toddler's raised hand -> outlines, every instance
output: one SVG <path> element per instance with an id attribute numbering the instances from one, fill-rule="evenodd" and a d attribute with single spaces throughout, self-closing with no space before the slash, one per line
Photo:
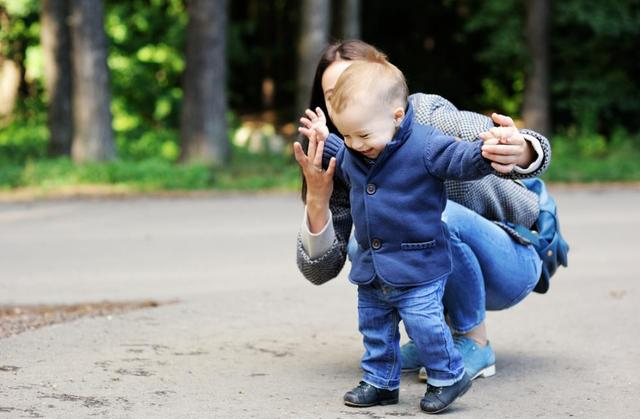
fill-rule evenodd
<path id="1" fill-rule="evenodd" d="M 303 116 L 300 120 L 302 126 L 297 129 L 309 139 L 311 135 L 311 132 L 315 131 L 317 135 L 317 141 L 325 141 L 329 134 L 328 128 L 326 124 L 326 116 L 320 107 L 317 107 L 315 111 L 308 109 L 305 112 L 306 117 Z"/>
<path id="2" fill-rule="evenodd" d="M 508 173 L 512 171 L 516 165 L 527 166 L 531 160 L 531 153 L 530 146 L 516 127 L 513 121 L 510 117 L 494 113 L 491 118 L 501 126 L 492 128 L 490 130 L 479 135 L 484 142 L 482 149 L 482 156 L 492 161 L 491 165 L 497 171 L 503 173 Z"/>

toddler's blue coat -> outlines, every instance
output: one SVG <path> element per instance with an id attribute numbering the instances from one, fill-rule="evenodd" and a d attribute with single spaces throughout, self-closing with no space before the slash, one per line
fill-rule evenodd
<path id="1" fill-rule="evenodd" d="M 331 156 L 335 156 L 337 160 L 336 171 L 350 186 L 351 211 L 355 227 L 355 234 L 359 247 L 353 258 L 349 280 L 356 284 L 369 284 L 378 275 L 385 283 L 398 287 L 415 286 L 446 278 L 451 271 L 451 256 L 447 226 L 440 218 L 447 202 L 443 180 L 448 179 L 468 180 L 480 178 L 494 171 L 481 154 L 482 141 L 472 142 L 457 141 L 432 127 L 418 124 L 413 121 L 413 107 L 409 104 L 404 118 L 392 141 L 388 143 L 373 165 L 366 162 L 361 154 L 346 147 L 341 139 L 331 134 L 325 143 L 324 156 L 325 166 Z"/>

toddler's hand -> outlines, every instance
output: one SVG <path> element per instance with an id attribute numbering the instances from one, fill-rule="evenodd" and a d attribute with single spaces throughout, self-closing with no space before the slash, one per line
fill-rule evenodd
<path id="1" fill-rule="evenodd" d="M 501 115 L 494 113 L 491 118 L 501 126 L 492 128 L 488 131 L 479 134 L 479 136 L 484 142 L 482 149 L 482 156 L 492 161 L 491 165 L 497 172 L 506 173 L 510 173 L 516 165 L 520 165 L 527 166 L 531 160 L 531 153 L 530 146 L 516 127 L 513 121 L 510 117 Z"/>
<path id="2" fill-rule="evenodd" d="M 309 109 L 305 110 L 306 117 L 299 118 L 302 125 L 298 130 L 309 139 L 313 131 L 317 134 L 316 141 L 325 141 L 329 135 L 329 131 L 325 121 L 327 121 L 325 115 L 320 107 L 317 107 L 315 112 Z"/>

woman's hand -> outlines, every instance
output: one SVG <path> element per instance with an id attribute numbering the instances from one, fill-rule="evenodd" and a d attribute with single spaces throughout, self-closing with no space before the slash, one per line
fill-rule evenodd
<path id="1" fill-rule="evenodd" d="M 487 132 L 479 133 L 480 138 L 485 142 L 482 148 L 482 156 L 492 161 L 491 165 L 497 171 L 503 173 L 510 173 L 516 165 L 522 167 L 528 167 L 535 158 L 535 152 L 529 142 L 525 140 L 510 117 L 493 113 L 492 118 L 495 123 L 499 124 L 499 127 L 492 128 Z"/>
<path id="2" fill-rule="evenodd" d="M 294 143 L 294 153 L 297 161 L 301 167 L 307 183 L 307 193 L 306 198 L 307 212 L 309 220 L 309 225 L 311 233 L 318 233 L 323 229 L 327 222 L 330 214 L 329 207 L 329 202 L 333 189 L 333 178 L 335 171 L 336 161 L 335 157 L 332 157 L 326 171 L 322 169 L 322 161 L 324 141 L 317 142 L 317 132 L 311 129 L 308 138 L 309 139 L 308 154 L 305 154 L 299 141 Z"/>

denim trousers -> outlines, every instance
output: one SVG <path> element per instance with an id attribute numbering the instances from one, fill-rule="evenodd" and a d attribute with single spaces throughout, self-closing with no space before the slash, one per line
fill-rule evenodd
<path id="1" fill-rule="evenodd" d="M 377 277 L 371 284 L 358 286 L 358 300 L 359 328 L 363 338 L 365 352 L 361 362 L 364 381 L 378 388 L 393 390 L 399 388 L 401 367 L 399 344 L 400 336 L 398 322 L 403 321 L 408 334 L 412 337 L 419 351 L 420 362 L 426 367 L 429 383 L 434 386 L 449 386 L 461 379 L 464 374 L 464 367 L 460 354 L 454 346 L 450 330 L 445 321 L 442 304 L 445 282 L 441 280 L 415 287 L 394 287 L 386 284 Z"/>
<path id="2" fill-rule="evenodd" d="M 486 316 L 486 310 L 502 310 L 513 306 L 522 300 L 532 291 L 540 277 L 542 263 L 533 246 L 520 244 L 511 237 L 504 229 L 473 211 L 449 199 L 442 217 L 447 224 L 450 233 L 452 257 L 452 272 L 447 281 L 443 299 L 452 329 L 458 333 L 466 333 L 482 323 Z M 353 234 L 347 248 L 350 255 L 358 248 Z"/>
<path id="3" fill-rule="evenodd" d="M 540 277 L 542 263 L 533 245 L 523 245 L 516 241 L 502 228 L 471 210 L 461 205 L 449 200 L 442 217 L 447 224 L 450 233 L 452 258 L 452 270 L 445 289 L 443 301 L 451 327 L 455 332 L 466 333 L 484 321 L 487 310 L 501 310 L 511 307 L 521 301 L 532 291 Z"/>

